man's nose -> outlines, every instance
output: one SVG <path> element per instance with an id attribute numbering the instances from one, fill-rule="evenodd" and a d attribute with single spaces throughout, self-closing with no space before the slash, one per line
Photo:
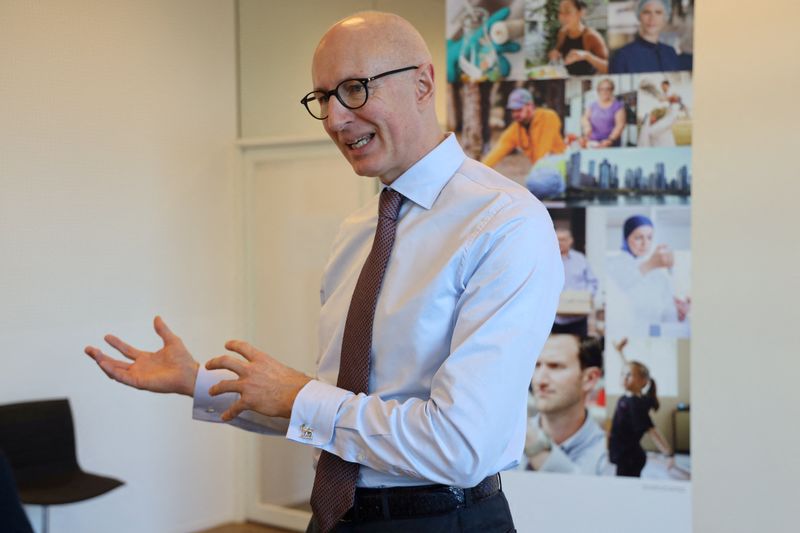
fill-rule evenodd
<path id="1" fill-rule="evenodd" d="M 351 109 L 346 107 L 335 97 L 331 97 L 328 102 L 327 116 L 325 120 L 327 128 L 331 131 L 340 131 L 348 124 L 352 121 L 353 114 Z"/>

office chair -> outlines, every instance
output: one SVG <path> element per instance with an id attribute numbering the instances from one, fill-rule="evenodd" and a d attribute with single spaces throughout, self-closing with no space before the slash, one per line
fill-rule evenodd
<path id="1" fill-rule="evenodd" d="M 73 421 L 69 402 L 67 398 L 0 405 L 0 449 L 4 452 L 13 471 L 22 503 L 42 506 L 42 532 L 47 533 L 49 526 L 48 506 L 79 502 L 104 494 L 124 484 L 117 479 L 84 472 L 77 462 Z"/>

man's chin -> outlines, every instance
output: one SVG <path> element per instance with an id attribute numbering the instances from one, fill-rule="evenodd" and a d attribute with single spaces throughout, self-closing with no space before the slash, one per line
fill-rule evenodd
<path id="1" fill-rule="evenodd" d="M 355 174 L 364 177 L 368 177 L 372 178 L 379 177 L 379 173 L 369 166 L 361 165 L 355 162 L 351 162 L 351 166 Z"/>

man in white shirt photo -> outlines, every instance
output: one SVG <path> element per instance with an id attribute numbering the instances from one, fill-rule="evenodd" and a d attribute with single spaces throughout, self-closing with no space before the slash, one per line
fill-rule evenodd
<path id="1" fill-rule="evenodd" d="M 547 341 L 537 362 L 532 382 L 533 403 L 538 413 L 529 420 L 525 452 L 527 463 L 526 467 L 537 471 L 595 475 L 613 474 L 613 467 L 609 467 L 605 433 L 587 410 L 587 400 L 594 390 L 603 373 L 603 348 L 599 339 L 591 338 L 580 339 L 570 334 L 553 334 Z"/>

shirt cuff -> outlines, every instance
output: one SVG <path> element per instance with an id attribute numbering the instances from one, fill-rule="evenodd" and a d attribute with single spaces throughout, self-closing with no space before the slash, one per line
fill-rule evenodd
<path id="1" fill-rule="evenodd" d="M 341 404 L 349 397 L 353 396 L 353 392 L 316 380 L 311 380 L 301 389 L 296 398 L 293 405 L 286 438 L 302 444 L 318 447 L 324 447 L 332 441 L 335 428 L 336 416 Z"/>
<path id="2" fill-rule="evenodd" d="M 193 414 L 193 419 L 202 421 L 222 423 L 220 416 L 224 412 L 235 402 L 239 399 L 240 394 L 233 392 L 228 392 L 213 397 L 209 395 L 209 388 L 222 380 L 233 379 L 239 378 L 235 373 L 224 369 L 216 370 L 207 370 L 201 365 L 198 371 L 194 391 Z"/>

